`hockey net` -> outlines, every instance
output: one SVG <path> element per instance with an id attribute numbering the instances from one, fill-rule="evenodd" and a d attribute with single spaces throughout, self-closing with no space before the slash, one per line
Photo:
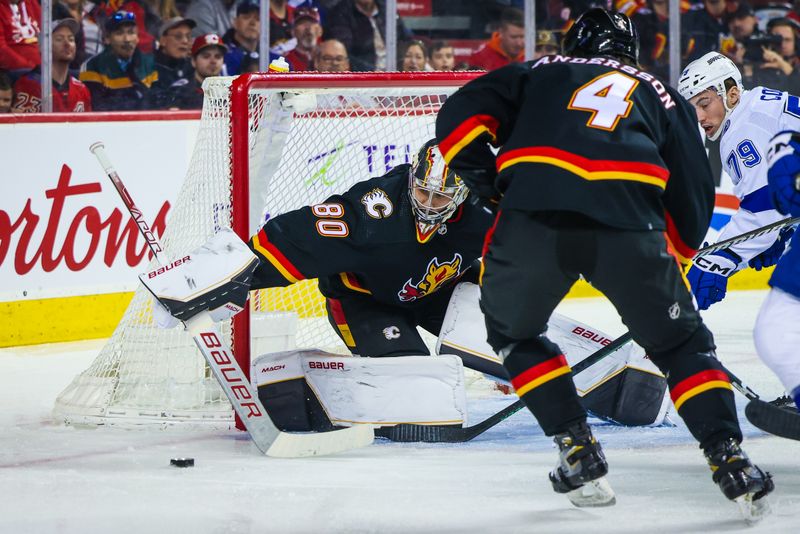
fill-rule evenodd
<path id="1" fill-rule="evenodd" d="M 435 116 L 445 97 L 476 74 L 465 73 L 374 73 L 341 75 L 319 74 L 259 74 L 207 80 L 204 86 L 205 98 L 199 131 L 189 168 L 162 239 L 167 254 L 174 257 L 197 248 L 221 227 L 232 227 L 244 239 L 248 239 L 267 218 L 316 202 L 368 178 L 381 175 L 397 164 L 409 162 L 417 148 L 434 135 Z M 230 427 L 234 420 L 231 408 L 189 335 L 180 328 L 161 330 L 153 324 L 150 295 L 141 287 L 135 294 L 118 327 L 91 366 L 75 378 L 56 400 L 54 416 L 70 424 L 135 426 L 146 425 L 173 426 L 177 424 Z M 249 372 L 250 356 L 293 348 L 318 348 L 333 352 L 347 351 L 328 323 L 316 280 L 307 280 L 289 287 L 251 292 L 250 307 L 222 327 L 244 372 Z"/>

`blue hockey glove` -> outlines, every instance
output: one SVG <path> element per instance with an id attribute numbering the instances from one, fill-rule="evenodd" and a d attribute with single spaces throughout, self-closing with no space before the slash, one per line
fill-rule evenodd
<path id="1" fill-rule="evenodd" d="M 768 180 L 772 202 L 775 207 L 780 213 L 795 216 L 800 216 L 800 133 L 788 132 L 781 132 L 772 138 L 769 145 L 767 158 L 769 163 Z"/>
<path id="2" fill-rule="evenodd" d="M 765 267 L 769 267 L 776 264 L 785 250 L 786 245 L 791 238 L 794 232 L 794 227 L 789 227 L 781 230 L 776 240 L 770 247 L 753 258 L 748 262 L 749 266 L 758 271 Z"/>
<path id="3" fill-rule="evenodd" d="M 686 275 L 700 310 L 705 310 L 713 304 L 720 301 L 725 297 L 727 288 L 727 279 L 735 272 L 737 267 L 742 260 L 738 255 L 728 250 L 723 250 L 716 253 L 698 257 Z"/>

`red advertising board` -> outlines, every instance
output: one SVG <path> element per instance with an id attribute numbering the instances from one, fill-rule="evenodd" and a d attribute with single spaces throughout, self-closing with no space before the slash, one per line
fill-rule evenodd
<path id="1" fill-rule="evenodd" d="M 397 0 L 397 6 L 398 14 L 402 17 L 423 17 L 432 15 L 432 0 Z"/>

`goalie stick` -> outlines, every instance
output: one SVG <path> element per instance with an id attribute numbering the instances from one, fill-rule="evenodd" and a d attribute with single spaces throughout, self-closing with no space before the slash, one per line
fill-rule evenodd
<path id="1" fill-rule="evenodd" d="M 521 410 L 526 405 L 519 399 L 505 408 L 477 424 L 467 427 L 460 427 L 452 425 L 437 425 L 399 424 L 394 426 L 378 428 L 374 431 L 376 436 L 399 442 L 447 442 L 452 443 L 469 441 Z M 619 349 L 631 340 L 631 333 L 626 333 L 613 341 L 608 345 L 598 350 L 574 366 L 572 370 L 573 375 L 579 373 Z"/>
<path id="2" fill-rule="evenodd" d="M 211 319 L 209 312 L 205 311 L 185 321 L 184 324 L 235 411 L 242 421 L 255 445 L 267 456 L 287 458 L 325 455 L 365 446 L 373 442 L 374 435 L 371 425 L 359 425 L 343 429 L 318 433 L 288 433 L 280 431 L 274 424 L 239 366 L 218 327 Z M 102 142 L 96 142 L 89 147 L 114 186 L 156 259 L 162 266 L 170 263 L 160 243 L 144 219 L 143 214 L 135 204 L 124 184 L 112 165 Z"/>

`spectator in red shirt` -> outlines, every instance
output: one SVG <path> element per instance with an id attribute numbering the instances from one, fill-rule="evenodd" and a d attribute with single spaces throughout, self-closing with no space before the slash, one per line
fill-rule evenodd
<path id="1" fill-rule="evenodd" d="M 485 44 L 470 56 L 468 64 L 488 70 L 493 70 L 513 62 L 524 62 L 524 46 L 525 34 L 523 13 L 517 8 L 507 8 L 501 13 L 500 27 Z"/>
<path id="2" fill-rule="evenodd" d="M 11 113 L 11 106 L 13 99 L 13 91 L 10 79 L 8 75 L 5 71 L 0 70 L 0 113 Z"/>
<path id="3" fill-rule="evenodd" d="M 40 54 L 38 46 L 38 36 L 40 32 L 41 9 L 37 0 L 0 0 L 0 69 L 8 70 L 12 77 L 19 76 L 40 64 Z"/>
<path id="4" fill-rule="evenodd" d="M 312 7 L 300 7 L 295 10 L 294 15 L 294 25 L 292 29 L 292 34 L 296 42 L 296 46 L 286 54 L 286 59 L 289 63 L 292 71 L 308 71 L 313 70 L 311 66 L 314 52 L 322 35 L 322 28 L 320 24 L 320 16 L 318 10 Z"/>
<path id="5" fill-rule="evenodd" d="M 78 112 L 91 111 L 91 98 L 88 88 L 69 73 L 69 67 L 76 54 L 76 36 L 80 29 L 80 25 L 76 20 L 70 18 L 53 21 L 52 42 L 52 111 L 57 112 Z M 39 66 L 16 81 L 14 88 L 15 92 L 14 111 L 19 113 L 30 112 L 41 112 L 41 71 Z"/>

